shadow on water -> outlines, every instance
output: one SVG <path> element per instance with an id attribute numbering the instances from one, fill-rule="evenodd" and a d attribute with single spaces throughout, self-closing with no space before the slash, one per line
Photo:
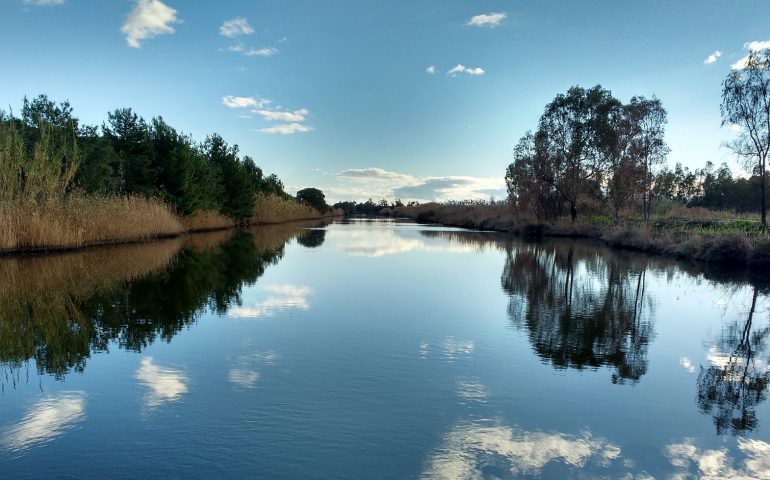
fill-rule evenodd
<path id="1" fill-rule="evenodd" d="M 183 329 L 193 324 L 201 313 L 208 311 L 223 314 L 232 306 L 240 305 L 242 287 L 256 282 L 270 266 L 276 264 L 283 257 L 285 243 L 307 231 L 292 225 L 253 228 L 245 231 L 223 231 L 143 244 L 93 249 L 81 252 L 38 257 L 18 257 L 0 260 L 0 386 L 16 385 L 29 370 L 29 361 L 33 359 L 39 374 L 48 374 L 60 380 L 71 371 L 82 372 L 91 353 L 107 352 L 111 345 L 130 351 L 140 351 L 157 340 L 168 342 Z"/>

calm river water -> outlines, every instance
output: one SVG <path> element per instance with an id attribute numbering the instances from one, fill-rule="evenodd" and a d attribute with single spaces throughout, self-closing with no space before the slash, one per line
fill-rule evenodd
<path id="1" fill-rule="evenodd" d="M 149 244 L 89 250 L 81 253 L 0 259 L 0 478 L 311 478 L 349 479 L 470 478 L 770 478 L 770 285 L 746 276 L 609 249 L 579 241 L 524 242 L 505 235 L 389 221 L 358 220 L 322 226 L 288 226 L 193 236 Z"/>

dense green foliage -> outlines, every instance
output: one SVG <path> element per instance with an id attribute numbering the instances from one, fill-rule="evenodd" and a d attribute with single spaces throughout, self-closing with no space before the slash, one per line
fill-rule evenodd
<path id="1" fill-rule="evenodd" d="M 181 214 L 186 215 L 198 210 L 215 210 L 237 220 L 250 216 L 254 207 L 255 193 L 276 194 L 287 198 L 282 182 L 274 175 L 264 176 L 262 171 L 250 157 L 240 157 L 237 145 L 228 145 L 219 134 L 212 134 L 199 144 L 189 136 L 177 131 L 160 117 L 146 121 L 129 108 L 119 109 L 109 113 L 107 121 L 99 127 L 80 125 L 68 101 L 56 103 L 43 94 L 30 101 L 25 98 L 21 118 L 0 115 L 2 150 L 0 165 L 3 190 L 30 188 L 38 177 L 47 183 L 37 189 L 56 189 L 61 195 L 74 188 L 86 193 L 113 195 L 122 194 L 138 194 L 160 198 L 170 204 Z M 38 165 L 32 163 L 47 152 L 47 158 Z M 43 167 L 52 171 L 39 173 Z M 31 164 L 20 165 L 22 159 Z"/>
<path id="2" fill-rule="evenodd" d="M 306 188 L 298 191 L 296 196 L 297 200 L 314 208 L 320 212 L 324 213 L 330 210 L 330 206 L 326 203 L 325 196 L 321 190 L 314 188 Z"/>

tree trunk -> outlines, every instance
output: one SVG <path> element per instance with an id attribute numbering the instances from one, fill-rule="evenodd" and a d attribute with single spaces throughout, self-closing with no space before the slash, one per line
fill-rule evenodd
<path id="1" fill-rule="evenodd" d="M 761 163 L 761 222 L 762 228 L 767 228 L 766 215 L 766 166 L 766 158 Z"/>
<path id="2" fill-rule="evenodd" d="M 571 203 L 570 201 L 570 211 L 571 219 L 572 223 L 575 223 L 577 217 L 576 202 L 572 201 Z"/>

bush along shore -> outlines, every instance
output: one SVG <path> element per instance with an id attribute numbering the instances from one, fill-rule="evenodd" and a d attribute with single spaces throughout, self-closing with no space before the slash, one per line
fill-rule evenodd
<path id="1" fill-rule="evenodd" d="M 430 203 L 408 206 L 400 206 L 383 209 L 380 214 L 396 217 L 408 218 L 425 223 L 434 223 L 465 228 L 508 232 L 528 238 L 536 238 L 548 236 L 594 239 L 612 247 L 633 250 L 679 258 L 749 267 L 759 269 L 770 267 L 770 235 L 761 225 L 756 215 L 738 215 L 699 208 L 675 207 L 663 214 L 653 216 L 648 225 L 640 218 L 627 217 L 616 223 L 611 217 L 599 215 L 588 215 L 573 222 L 567 217 L 549 223 L 525 220 L 516 216 L 508 201 L 467 201 L 463 202 Z"/>
<path id="2" fill-rule="evenodd" d="M 201 144 L 176 131 L 159 117 L 147 122 L 129 109 L 116 110 L 108 115 L 108 122 L 99 127 L 79 125 L 68 102 L 55 103 L 42 95 L 31 101 L 25 99 L 20 118 L 0 112 L 0 254 L 68 250 L 97 245 L 134 242 L 176 236 L 189 232 L 322 218 L 335 216 L 339 213 L 327 206 L 320 190 L 312 197 L 294 197 L 285 192 L 283 184 L 276 175 L 265 175 L 249 156 L 240 157 L 238 147 L 228 145 L 221 136 L 212 133 Z"/>

